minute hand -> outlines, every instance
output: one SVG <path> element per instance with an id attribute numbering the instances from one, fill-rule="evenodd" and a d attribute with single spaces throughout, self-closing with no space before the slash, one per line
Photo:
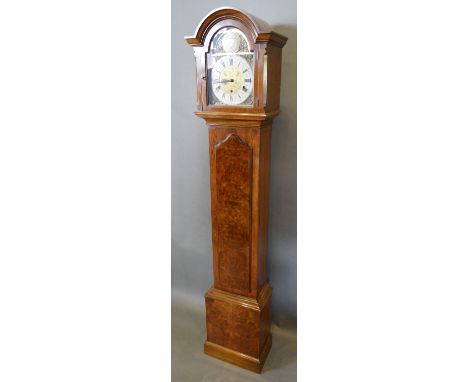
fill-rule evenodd
<path id="1" fill-rule="evenodd" d="M 234 82 L 234 79 L 223 79 L 225 80 L 217 81 L 213 81 L 213 83 L 219 83 L 226 84 L 224 83 Z"/>

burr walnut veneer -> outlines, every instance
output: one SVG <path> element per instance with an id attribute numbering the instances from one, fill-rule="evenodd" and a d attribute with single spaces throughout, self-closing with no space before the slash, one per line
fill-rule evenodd
<path id="1" fill-rule="evenodd" d="M 207 337 L 204 348 L 207 354 L 256 372 L 260 373 L 273 341 L 270 332 L 270 303 L 272 291 L 266 273 L 268 221 L 270 148 L 273 118 L 279 113 L 281 72 L 281 52 L 287 38 L 272 31 L 268 24 L 242 11 L 231 8 L 219 8 L 208 15 L 199 25 L 193 37 L 186 37 L 187 43 L 193 46 L 196 65 L 197 110 L 195 114 L 204 119 L 208 125 L 210 166 L 212 230 L 214 285 L 205 294 Z M 210 76 L 217 76 L 213 71 L 224 63 L 212 69 L 208 67 L 208 55 L 213 51 L 213 41 L 221 34 L 222 42 L 221 53 L 213 56 L 213 61 L 223 56 L 230 58 L 239 54 L 238 65 L 251 65 L 251 71 L 244 70 L 244 74 L 234 67 L 219 75 L 218 80 L 210 82 Z M 218 92 L 214 103 L 210 100 L 212 88 Z M 243 47 L 245 52 L 235 53 Z"/>

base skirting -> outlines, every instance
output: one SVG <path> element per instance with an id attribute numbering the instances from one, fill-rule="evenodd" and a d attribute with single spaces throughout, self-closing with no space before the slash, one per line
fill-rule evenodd
<path id="1" fill-rule="evenodd" d="M 206 341 L 204 345 L 204 352 L 206 354 L 237 366 L 257 373 L 261 373 L 264 364 L 267 356 L 271 348 L 272 342 L 271 333 L 267 338 L 259 357 L 260 358 L 256 358 L 216 344 Z"/>

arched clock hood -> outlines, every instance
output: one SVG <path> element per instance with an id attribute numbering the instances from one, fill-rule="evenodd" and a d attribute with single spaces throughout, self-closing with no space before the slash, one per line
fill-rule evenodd
<path id="1" fill-rule="evenodd" d="M 186 42 L 190 45 L 195 46 L 203 46 L 205 43 L 205 39 L 210 29 L 217 23 L 226 19 L 237 19 L 249 29 L 252 31 L 255 43 L 269 43 L 279 47 L 283 47 L 287 40 L 287 37 L 273 31 L 270 25 L 266 22 L 240 9 L 228 7 L 222 7 L 216 9 L 211 12 L 201 21 L 196 30 L 194 35 L 185 37 Z"/>
<path id="2" fill-rule="evenodd" d="M 268 23 L 239 9 L 228 7 L 214 9 L 198 25 L 193 36 L 185 37 L 186 42 L 193 48 L 196 62 L 196 95 L 197 109 L 195 114 L 205 119 L 209 124 L 218 122 L 220 117 L 231 120 L 247 120 L 266 121 L 277 115 L 280 109 L 281 56 L 283 47 L 287 41 L 286 37 L 274 31 Z M 252 58 L 248 63 L 251 67 L 252 76 L 247 79 L 246 90 L 251 91 L 249 95 L 243 93 L 243 98 L 238 98 L 238 103 L 232 102 L 216 102 L 213 93 L 213 70 L 216 58 L 210 47 L 221 31 L 230 28 L 237 29 L 246 38 L 249 49 L 243 58 Z M 239 58 L 236 64 L 242 63 L 246 64 L 243 59 Z M 217 77 L 216 81 L 228 81 Z M 244 99 L 246 100 L 243 105 L 238 104 Z M 229 81 L 234 81 L 232 75 Z"/>

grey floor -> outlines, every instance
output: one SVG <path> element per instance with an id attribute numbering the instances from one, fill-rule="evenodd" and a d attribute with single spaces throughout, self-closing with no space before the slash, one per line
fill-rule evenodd
<path id="1" fill-rule="evenodd" d="M 171 346 L 172 372 L 172 382 L 179 382 L 191 381 L 212 382 L 279 381 L 296 382 L 296 333 L 290 330 L 288 331 L 272 325 L 273 342 L 271 351 L 264 366 L 262 374 L 253 373 L 210 357 L 203 353 L 203 345 L 206 334 L 203 298 L 192 300 L 172 294 L 172 342 Z"/>

